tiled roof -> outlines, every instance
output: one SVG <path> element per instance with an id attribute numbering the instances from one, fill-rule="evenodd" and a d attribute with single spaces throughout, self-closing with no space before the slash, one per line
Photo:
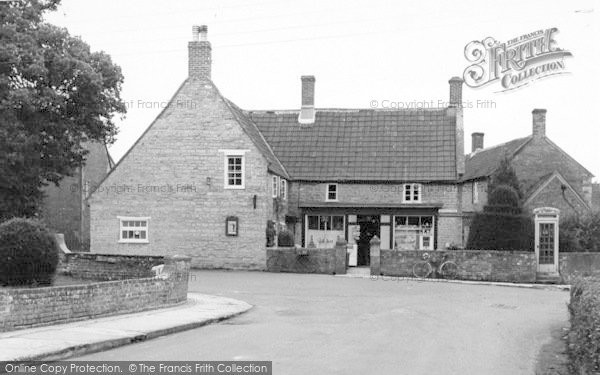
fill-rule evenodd
<path id="1" fill-rule="evenodd" d="M 258 127 L 279 160 L 293 179 L 319 181 L 435 181 L 456 179 L 455 127 L 456 117 L 448 114 L 446 109 L 431 110 L 328 110 L 317 110 L 315 124 L 303 125 L 298 123 L 298 111 L 252 111 L 246 112 Z"/>
<path id="2" fill-rule="evenodd" d="M 492 147 L 478 151 L 473 154 L 467 155 L 465 162 L 465 173 L 462 179 L 464 180 L 468 180 L 491 176 L 499 166 L 504 157 L 512 158 L 517 151 L 526 143 L 531 139 L 531 135 L 527 137 L 520 138 Z"/>
<path id="3" fill-rule="evenodd" d="M 223 97 L 237 121 L 248 136 L 267 160 L 269 170 L 276 174 L 286 178 L 290 177 L 281 163 L 274 154 L 271 148 L 253 121 L 249 119 L 243 111 L 232 102 Z"/>

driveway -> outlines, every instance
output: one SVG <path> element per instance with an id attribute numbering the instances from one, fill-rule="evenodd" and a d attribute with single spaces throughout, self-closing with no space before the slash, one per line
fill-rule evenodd
<path id="1" fill-rule="evenodd" d="M 567 311 L 568 293 L 564 291 L 429 282 L 377 280 L 302 274 L 276 274 L 256 272 L 195 271 L 190 282 L 190 291 L 230 297 L 246 301 L 255 306 L 248 313 L 224 322 L 101 353 L 78 358 L 86 360 L 273 360 L 274 374 L 529 374 L 534 374 L 536 358 L 542 346 L 551 340 L 551 329 L 567 326 Z"/>

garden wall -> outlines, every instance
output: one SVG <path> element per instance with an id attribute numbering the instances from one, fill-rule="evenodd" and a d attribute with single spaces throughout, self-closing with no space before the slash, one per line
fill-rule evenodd
<path id="1" fill-rule="evenodd" d="M 446 260 L 452 261 L 458 265 L 457 279 L 466 280 L 509 282 L 536 282 L 536 260 L 534 252 L 516 251 L 470 250 L 426 251 L 414 251 L 380 250 L 380 274 L 388 276 L 414 277 L 413 267 L 416 263 L 423 262 L 423 254 L 427 253 L 431 256 L 430 260 L 434 268 Z"/>
<path id="2" fill-rule="evenodd" d="M 346 274 L 346 249 L 345 244 L 341 247 L 324 249 L 308 248 L 267 248 L 266 252 L 267 260 L 267 266 L 266 271 L 271 272 L 313 273 L 326 274 Z"/>
<path id="3" fill-rule="evenodd" d="M 190 258 L 177 256 L 169 257 L 132 257 L 128 256 L 72 253 L 66 255 L 66 268 L 68 272 L 90 279 L 110 280 L 119 279 L 114 281 L 101 281 L 87 284 L 37 288 L 0 288 L 0 332 L 51 324 L 55 324 L 125 313 L 130 313 L 170 306 L 186 301 L 190 264 Z M 164 264 L 162 274 L 156 276 L 148 270 L 157 263 Z"/>
<path id="4" fill-rule="evenodd" d="M 585 276 L 591 276 L 600 277 L 600 252 L 564 252 L 559 254 L 559 267 L 561 278 L 564 283 L 571 283 L 575 278 Z"/>

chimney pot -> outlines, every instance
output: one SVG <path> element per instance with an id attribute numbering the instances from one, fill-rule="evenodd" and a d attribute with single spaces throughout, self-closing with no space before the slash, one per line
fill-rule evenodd
<path id="1" fill-rule="evenodd" d="M 472 152 L 474 152 L 478 150 L 479 149 L 483 149 L 484 147 L 484 133 L 479 132 L 476 132 L 472 133 Z"/>
<path id="2" fill-rule="evenodd" d="M 540 139 L 546 137 L 546 117 L 547 109 L 534 109 L 532 112 L 532 135 L 534 139 Z"/>
<path id="3" fill-rule="evenodd" d="M 212 48 L 210 43 L 207 39 L 207 26 L 205 25 L 197 26 L 199 25 L 194 25 L 192 29 L 192 40 L 188 44 L 189 62 L 188 60 L 189 74 L 189 78 L 211 78 L 211 69 L 212 59 L 211 52 Z"/>

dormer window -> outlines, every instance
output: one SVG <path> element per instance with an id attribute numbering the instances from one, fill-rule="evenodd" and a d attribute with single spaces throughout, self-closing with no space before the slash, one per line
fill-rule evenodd
<path id="1" fill-rule="evenodd" d="M 406 203 L 420 203 L 422 194 L 421 184 L 404 184 L 404 190 L 403 201 Z"/>
<path id="2" fill-rule="evenodd" d="M 332 183 L 334 184 L 327 184 L 326 197 L 326 201 L 337 201 L 338 199 L 338 184 Z"/>

